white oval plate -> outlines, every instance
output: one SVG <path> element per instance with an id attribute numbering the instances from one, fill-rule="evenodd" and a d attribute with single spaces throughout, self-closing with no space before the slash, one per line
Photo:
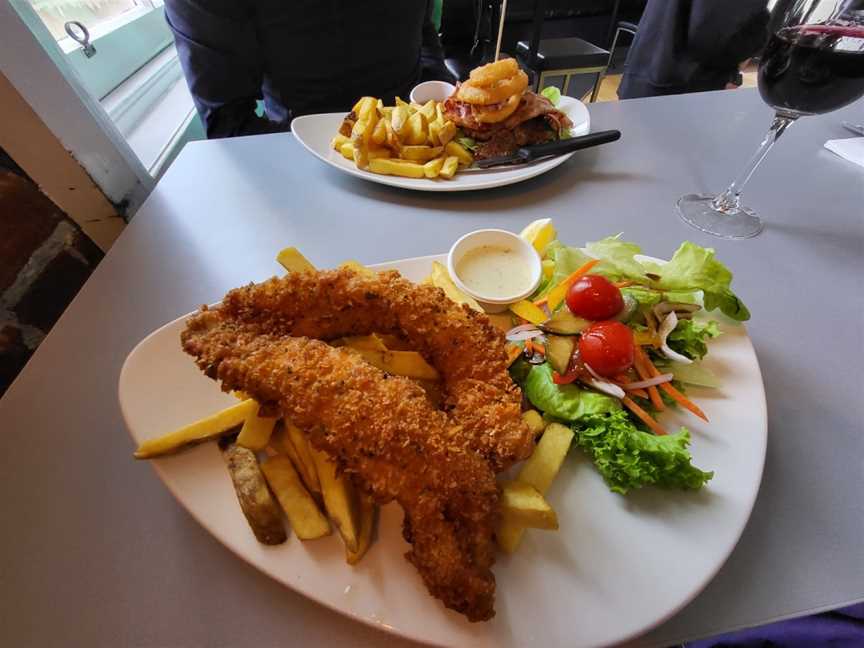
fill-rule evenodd
<path id="1" fill-rule="evenodd" d="M 330 143 L 345 115 L 341 112 L 297 117 L 292 122 L 291 128 L 297 140 L 309 151 L 327 164 L 351 175 L 382 184 L 421 191 L 464 191 L 493 188 L 517 183 L 547 172 L 568 160 L 574 152 L 539 162 L 513 167 L 503 167 L 480 171 L 459 172 L 451 179 L 418 179 L 381 175 L 359 169 L 331 147 Z M 573 135 L 583 135 L 590 132 L 590 115 L 584 104 L 577 99 L 562 96 L 559 107 L 573 122 Z"/>
<path id="2" fill-rule="evenodd" d="M 610 493 L 592 464 L 574 449 L 548 495 L 562 525 L 558 532 L 529 530 L 517 554 L 500 555 L 494 569 L 497 581 L 496 617 L 488 623 L 471 624 L 430 597 L 414 568 L 402 557 L 408 548 L 401 535 L 401 510 L 394 503 L 382 509 L 378 539 L 358 566 L 346 565 L 341 541 L 335 536 L 304 543 L 292 535 L 284 545 L 269 547 L 257 543 L 239 507 L 225 466 L 215 443 L 204 444 L 177 455 L 151 462 L 176 499 L 209 531 L 236 554 L 280 582 L 341 613 L 399 635 L 436 645 L 486 647 L 538 645 L 579 647 L 617 643 L 644 632 L 673 615 L 703 589 L 731 553 L 749 517 L 761 479 L 767 439 L 766 410 L 762 380 L 756 357 L 744 326 L 722 322 L 723 335 L 714 342 L 706 364 L 724 381 L 722 390 L 691 389 L 691 394 L 711 419 L 710 426 L 685 413 L 667 412 L 662 419 L 668 429 L 686 423 L 693 435 L 692 453 L 697 467 L 715 471 L 715 478 L 699 493 L 647 489 L 624 497 Z M 134 440 L 139 443 L 235 403 L 197 369 L 191 358 L 181 351 L 179 339 L 186 315 L 152 333 L 128 355 L 119 378 L 119 399 L 123 417 Z M 444 255 L 393 262 L 374 267 L 395 269 L 417 282 L 429 274 L 432 260 L 445 261 Z"/>

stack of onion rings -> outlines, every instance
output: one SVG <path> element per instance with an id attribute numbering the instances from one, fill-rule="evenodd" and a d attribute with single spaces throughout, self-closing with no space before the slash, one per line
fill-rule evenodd
<path id="1" fill-rule="evenodd" d="M 496 123 L 504 120 L 515 112 L 528 85 L 528 77 L 519 67 L 515 59 L 504 59 L 476 68 L 469 74 L 469 80 L 460 85 L 457 94 L 459 100 L 472 105 L 476 119 L 482 123 Z"/>

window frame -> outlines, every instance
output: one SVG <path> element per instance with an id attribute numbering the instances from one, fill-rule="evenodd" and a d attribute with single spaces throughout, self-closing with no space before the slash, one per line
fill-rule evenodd
<path id="1" fill-rule="evenodd" d="M 165 19 L 164 6 L 144 6 L 107 21 L 90 30 L 91 42 L 96 49 L 96 54 L 90 58 L 86 57 L 81 45 L 69 37 L 61 39 L 57 42 L 66 60 L 92 95 L 101 100 L 147 63 L 173 44 L 173 37 Z"/>

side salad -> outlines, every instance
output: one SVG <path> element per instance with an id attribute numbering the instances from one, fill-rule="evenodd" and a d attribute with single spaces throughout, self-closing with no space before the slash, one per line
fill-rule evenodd
<path id="1" fill-rule="evenodd" d="M 714 474 L 693 466 L 689 451 L 690 433 L 685 427 L 670 433 L 658 418 L 667 408 L 682 408 L 707 422 L 707 415 L 687 395 L 687 386 L 719 387 L 716 377 L 700 365 L 708 352 L 709 342 L 720 334 L 718 322 L 703 315 L 715 310 L 738 322 L 750 319 L 749 310 L 731 290 L 732 273 L 715 258 L 714 250 L 685 241 L 665 265 L 638 258 L 641 248 L 614 235 L 577 249 L 561 243 L 549 218 L 531 223 L 521 234 L 535 246 L 543 261 L 544 279 L 531 297 L 510 307 L 521 323 L 507 332 L 507 339 L 521 349 L 510 368 L 511 376 L 522 388 L 527 400 L 547 418 L 570 426 L 574 433 L 574 441 L 592 460 L 611 490 L 623 494 L 633 489 L 651 485 L 668 488 L 700 489 Z"/>

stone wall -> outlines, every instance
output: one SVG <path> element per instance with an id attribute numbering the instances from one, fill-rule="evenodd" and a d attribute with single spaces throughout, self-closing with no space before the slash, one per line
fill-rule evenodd
<path id="1" fill-rule="evenodd" d="M 79 290 L 103 256 L 99 248 L 48 198 L 38 188 L 4 151 L 0 148 L 0 396 L 4 393 Z"/>

